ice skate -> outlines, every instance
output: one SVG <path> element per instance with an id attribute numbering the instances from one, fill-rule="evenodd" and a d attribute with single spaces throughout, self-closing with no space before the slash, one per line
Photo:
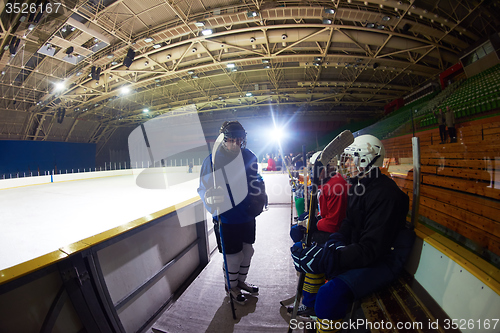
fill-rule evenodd
<path id="1" fill-rule="evenodd" d="M 315 307 L 309 307 L 302 304 L 298 306 L 297 313 L 297 319 L 299 319 L 305 321 L 314 321 L 316 318 L 316 314 L 314 308 Z M 292 305 L 291 305 L 287 307 L 287 313 L 291 315 L 293 311 L 294 306 Z"/>
<path id="2" fill-rule="evenodd" d="M 259 291 L 259 290 L 258 286 L 251 284 L 248 283 L 240 280 L 239 282 L 238 280 L 238 286 L 240 289 L 245 291 L 252 295 L 258 295 Z"/>
<path id="3" fill-rule="evenodd" d="M 230 289 L 230 291 L 229 293 L 226 285 L 225 289 L 228 296 L 232 295 L 234 302 L 235 302 L 241 305 L 245 305 L 247 300 L 243 293 L 241 293 L 241 289 L 238 287 L 234 287 Z"/>

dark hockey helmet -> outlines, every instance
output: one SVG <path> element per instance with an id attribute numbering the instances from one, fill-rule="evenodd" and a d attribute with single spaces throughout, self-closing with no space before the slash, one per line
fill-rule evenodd
<path id="1" fill-rule="evenodd" d="M 224 134 L 224 142 L 225 142 L 229 139 L 241 139 L 241 147 L 244 148 L 246 144 L 246 132 L 242 125 L 237 121 L 225 121 L 222 125 L 219 132 Z"/>

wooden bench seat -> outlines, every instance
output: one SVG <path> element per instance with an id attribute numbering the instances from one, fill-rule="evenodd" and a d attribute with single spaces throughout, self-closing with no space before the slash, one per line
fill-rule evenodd
<path id="1" fill-rule="evenodd" d="M 436 318 L 412 289 L 411 284 L 414 283 L 413 278 L 408 274 L 403 274 L 399 279 L 393 282 L 390 286 L 372 294 L 364 298 L 360 301 L 363 312 L 367 321 L 371 323 L 369 327 L 372 333 L 378 332 L 382 333 L 401 332 L 415 333 L 419 332 L 428 333 L 442 333 L 446 331 L 438 324 L 443 322 L 442 313 L 439 313 L 439 318 Z"/>

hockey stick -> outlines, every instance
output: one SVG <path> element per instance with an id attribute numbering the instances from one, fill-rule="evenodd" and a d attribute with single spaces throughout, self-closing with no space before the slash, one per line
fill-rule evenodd
<path id="1" fill-rule="evenodd" d="M 285 158 L 283 158 L 283 164 L 284 164 L 290 179 L 292 189 L 296 189 L 296 183 L 294 179 L 290 170 L 291 168 L 291 161 L 289 161 Z M 295 191 L 291 190 L 291 216 L 290 225 L 294 224 L 293 223 L 293 202 L 294 192 Z"/>
<path id="2" fill-rule="evenodd" d="M 228 268 L 224 242 L 222 227 L 222 223 L 220 219 L 219 210 L 218 205 L 216 208 L 216 212 L 218 223 L 220 239 L 221 248 L 223 256 L 224 268 L 226 280 L 230 301 L 233 319 L 237 319 L 236 316 L 233 298 L 233 296 L 231 292 L 231 288 Z M 220 133 L 215 142 L 212 151 L 212 165 L 213 177 L 214 189 L 218 188 L 217 187 L 215 176 L 216 169 L 215 166 L 215 156 L 217 151 L 222 143 L 224 139 L 224 134 Z"/>
<path id="3" fill-rule="evenodd" d="M 319 178 L 318 175 L 320 167 L 320 163 L 317 159 L 313 164 L 312 169 L 312 187 L 310 195 L 309 206 L 309 212 L 307 229 L 305 239 L 306 246 L 309 246 L 311 242 L 310 235 L 309 231 L 311 223 L 317 222 L 312 220 L 316 218 L 317 194 L 317 186 Z M 289 325 L 288 333 L 292 333 L 293 330 L 291 324 L 296 318 L 299 304 L 302 297 L 303 286 L 305 279 L 305 273 L 301 272 L 299 276 L 294 303 L 293 309 L 290 320 Z"/>
<path id="4" fill-rule="evenodd" d="M 323 150 L 318 160 L 325 166 L 337 155 L 341 154 L 345 148 L 352 144 L 354 140 L 354 136 L 352 134 L 349 130 L 346 130 L 341 133 L 328 144 Z"/>
<path id="5" fill-rule="evenodd" d="M 341 133 L 336 137 L 319 153 L 314 154 L 311 158 L 312 170 L 312 186 L 309 213 L 309 217 L 305 239 L 306 248 L 311 245 L 311 238 L 310 231 L 312 226 L 316 224 L 317 220 L 316 214 L 317 204 L 317 193 L 319 182 L 319 175 L 321 168 L 329 163 L 334 156 L 339 155 L 343 152 L 346 147 L 353 143 L 354 137 L 350 131 L 346 130 Z M 294 304 L 294 306 L 291 317 L 288 333 L 292 333 L 293 330 L 291 326 L 292 320 L 296 318 L 298 307 L 302 294 L 303 285 L 305 278 L 305 273 L 301 272 L 299 277 Z"/>

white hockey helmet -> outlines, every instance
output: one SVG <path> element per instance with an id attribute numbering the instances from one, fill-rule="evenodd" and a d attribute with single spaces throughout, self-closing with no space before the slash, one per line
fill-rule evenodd
<path id="1" fill-rule="evenodd" d="M 379 167 L 383 166 L 383 160 L 385 156 L 385 150 L 383 144 L 379 139 L 372 135 L 367 134 L 356 137 L 351 145 L 344 149 L 341 159 L 341 168 L 344 174 L 351 177 L 356 176 L 362 176 L 370 171 L 374 167 Z M 352 162 L 351 169 L 353 167 L 358 171 L 357 174 L 352 174 L 352 171 L 345 169 L 345 162 L 350 158 L 352 158 L 351 164 Z"/>

